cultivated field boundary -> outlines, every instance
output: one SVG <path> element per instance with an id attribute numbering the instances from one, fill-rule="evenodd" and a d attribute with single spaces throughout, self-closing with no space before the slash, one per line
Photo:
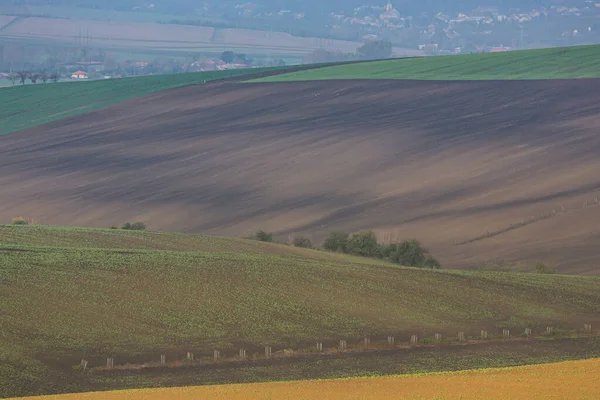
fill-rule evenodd
<path id="1" fill-rule="evenodd" d="M 315 341 L 315 345 L 293 349 L 283 347 L 273 352 L 273 347 L 269 345 L 264 345 L 264 351 L 260 352 L 256 351 L 259 347 L 253 346 L 255 351 L 250 354 L 245 346 L 236 350 L 230 348 L 225 350 L 215 349 L 213 353 L 188 351 L 184 357 L 167 357 L 166 353 L 158 355 L 154 360 L 142 363 L 124 361 L 115 363 L 115 357 L 108 357 L 104 365 L 92 365 L 87 359 L 81 359 L 79 366 L 73 366 L 82 372 L 107 373 L 114 371 L 156 370 L 199 367 L 206 368 L 220 368 L 224 366 L 237 366 L 261 364 L 286 359 L 300 359 L 324 357 L 332 357 L 348 355 L 358 355 L 370 353 L 390 353 L 421 348 L 444 348 L 524 341 L 534 342 L 548 340 L 600 338 L 600 331 L 594 331 L 591 324 L 585 324 L 582 329 L 561 329 L 548 326 L 543 330 L 537 332 L 530 328 L 525 328 L 521 333 L 515 334 L 509 329 L 491 333 L 487 330 L 481 330 L 478 336 L 466 336 L 464 332 L 458 332 L 456 336 L 447 336 L 437 333 L 432 337 L 420 337 L 416 334 L 411 336 L 409 340 L 404 342 L 397 342 L 394 336 L 388 336 L 387 340 L 381 336 L 350 340 L 342 339 L 338 342 L 330 341 Z"/>

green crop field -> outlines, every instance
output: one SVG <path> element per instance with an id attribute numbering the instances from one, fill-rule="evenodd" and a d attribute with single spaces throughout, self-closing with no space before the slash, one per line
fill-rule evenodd
<path id="1" fill-rule="evenodd" d="M 271 82 L 346 79 L 404 79 L 427 80 L 497 80 L 544 79 L 600 78 L 600 45 L 580 46 L 494 53 L 387 60 L 321 68 L 317 70 L 299 71 L 257 79 L 252 82 Z"/>
<path id="2" fill-rule="evenodd" d="M 591 277 L 432 270 L 399 267 L 362 258 L 239 239 L 163 233 L 5 225 L 0 227 L 0 338 L 0 396 L 70 391 L 81 387 L 71 369 L 82 358 L 101 360 L 111 355 L 122 362 L 155 359 L 159 354 L 190 351 L 209 352 L 216 348 L 233 351 L 239 346 L 257 349 L 268 343 L 277 348 L 297 348 L 318 340 L 360 339 L 366 335 L 431 336 L 436 332 L 454 336 L 459 330 L 474 334 L 485 328 L 495 331 L 506 327 L 521 333 L 525 326 L 540 330 L 547 325 L 569 328 L 600 323 L 600 279 Z"/>
<path id="3" fill-rule="evenodd" d="M 2 104 L 0 111 L 0 135 L 6 134 L 97 109 L 138 97 L 160 91 L 189 85 L 200 84 L 211 80 L 242 76 L 281 69 L 280 67 L 231 70 L 141 77 L 83 82 L 62 82 L 58 84 L 41 84 L 10 87 L 0 89 L 0 97 Z"/>

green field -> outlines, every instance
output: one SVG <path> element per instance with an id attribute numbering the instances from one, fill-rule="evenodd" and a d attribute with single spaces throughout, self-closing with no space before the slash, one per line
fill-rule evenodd
<path id="1" fill-rule="evenodd" d="M 405 341 L 413 333 L 430 338 L 437 331 L 449 336 L 461 331 L 474 336 L 484 327 L 495 333 L 505 327 L 521 333 L 526 326 L 541 331 L 546 325 L 575 329 L 586 323 L 600 324 L 600 279 L 591 277 L 432 270 L 399 267 L 368 259 L 252 241 L 182 234 L 4 225 L 0 227 L 0 338 L 0 396 L 67 391 L 80 387 L 70 369 L 82 358 L 100 360 L 110 355 L 123 362 L 154 360 L 161 353 L 210 352 L 216 348 L 231 352 L 240 346 L 259 350 L 267 343 L 278 349 L 310 345 L 317 340 L 334 341 L 344 338 L 358 341 L 367 334 L 382 337 L 391 333 Z"/>
<path id="2" fill-rule="evenodd" d="M 141 77 L 83 82 L 62 82 L 58 84 L 41 84 L 10 87 L 0 89 L 0 96 L 3 106 L 0 110 L 0 135 L 10 133 L 97 109 L 124 101 L 156 92 L 189 85 L 199 84 L 213 80 L 246 75 L 281 69 L 280 67 L 239 70 L 218 71 Z"/>
<path id="3" fill-rule="evenodd" d="M 254 80 L 254 82 L 271 82 L 346 79 L 405 79 L 428 80 L 492 80 L 600 78 L 600 44 L 599 45 L 581 46 L 495 53 L 388 60 L 328 67 L 315 70 L 293 72 Z"/>

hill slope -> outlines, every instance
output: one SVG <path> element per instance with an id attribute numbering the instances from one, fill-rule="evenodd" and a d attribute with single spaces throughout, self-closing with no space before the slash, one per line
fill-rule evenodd
<path id="1" fill-rule="evenodd" d="M 21 215 L 49 224 L 107 227 L 136 219 L 145 221 L 153 229 L 241 236 L 260 229 L 275 231 L 283 237 L 304 232 L 319 242 L 330 229 L 376 229 L 383 240 L 417 238 L 425 242 L 445 266 L 471 266 L 491 259 L 556 262 L 563 272 L 599 274 L 600 256 L 596 250 L 600 232 L 597 222 L 600 182 L 597 176 L 600 138 L 596 133 L 600 109 L 597 99 L 600 82 L 595 80 L 556 81 L 486 82 L 348 81 L 261 84 L 216 82 L 157 93 L 111 107 L 0 138 L 0 221 Z"/>
<path id="2" fill-rule="evenodd" d="M 280 67 L 238 70 L 230 70 L 142 77 L 84 82 L 61 82 L 60 86 L 45 84 L 19 86 L 1 89 L 3 104 L 0 114 L 0 135 L 6 134 L 86 112 L 152 93 L 184 86 L 201 84 L 207 81 L 257 74 L 274 73 L 285 69 Z"/>
<path id="3" fill-rule="evenodd" d="M 454 336 L 460 329 L 472 335 L 485 327 L 493 332 L 506 326 L 517 332 L 528 326 L 538 330 L 547 325 L 580 328 L 584 323 L 599 324 L 600 280 L 596 278 L 521 274 L 432 271 L 395 267 L 358 258 L 261 243 L 198 236 L 38 227 L 0 226 L 0 338 L 0 394 L 64 391 L 78 384 L 77 377 L 62 378 L 82 357 L 100 364 L 106 356 L 129 361 L 154 359 L 159 352 L 211 351 L 215 348 L 234 349 L 242 345 L 249 349 L 258 349 L 266 343 L 279 347 L 312 344 L 316 340 L 360 339 L 364 335 L 397 335 L 404 338 L 416 332 L 423 336 L 438 332 Z"/>
<path id="4" fill-rule="evenodd" d="M 600 45 L 579 46 L 495 53 L 391 60 L 387 60 L 364 64 L 357 64 L 329 67 L 317 70 L 292 72 L 282 75 L 260 78 L 255 81 L 268 82 L 343 79 L 411 79 L 434 80 L 481 80 L 547 79 L 594 78 L 600 78 L 600 72 L 597 67 L 600 62 Z"/>

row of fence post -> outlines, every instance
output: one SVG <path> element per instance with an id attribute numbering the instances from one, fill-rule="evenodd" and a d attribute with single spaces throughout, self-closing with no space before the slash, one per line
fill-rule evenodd
<path id="1" fill-rule="evenodd" d="M 266 358 L 271 358 L 273 354 L 271 346 L 267 345 L 264 349 L 264 354 Z M 238 360 L 247 360 L 247 356 L 246 349 L 239 349 Z M 363 341 L 363 348 L 367 349 L 371 348 L 371 337 L 365 337 Z M 340 340 L 338 350 L 343 351 L 348 349 L 347 340 Z M 114 358 L 111 357 L 106 359 L 106 369 L 110 369 L 114 368 Z M 415 345 L 419 344 L 419 336 L 415 334 L 410 336 L 410 344 Z M 584 334 L 593 334 L 592 326 L 589 324 L 584 324 Z M 388 346 L 395 347 L 396 344 L 394 336 L 388 336 L 387 339 Z M 324 352 L 323 342 L 316 342 L 316 351 L 320 353 Z M 461 342 L 466 340 L 465 332 L 458 332 L 456 339 Z M 214 350 L 213 356 L 214 361 L 218 361 L 222 358 L 219 350 Z M 502 334 L 502 338 L 511 338 L 511 334 L 509 329 L 503 329 Z M 480 330 L 480 339 L 488 339 L 488 330 Z M 434 337 L 435 342 L 442 343 L 442 334 L 435 332 Z M 160 365 L 165 366 L 167 362 L 165 353 L 160 355 Z M 194 362 L 194 354 L 191 352 L 187 352 L 186 357 L 187 361 Z M 80 365 L 82 370 L 86 370 L 89 361 L 82 359 Z M 547 326 L 545 332 L 546 335 L 551 335 L 555 332 L 553 327 Z M 526 328 L 524 334 L 529 338 L 532 334 L 532 328 Z"/>

